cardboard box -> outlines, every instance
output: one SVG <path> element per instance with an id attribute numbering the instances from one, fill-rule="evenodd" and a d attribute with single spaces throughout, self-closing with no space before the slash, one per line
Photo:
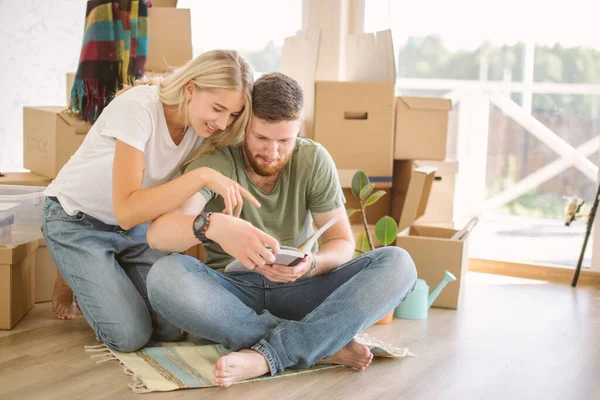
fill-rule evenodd
<path id="1" fill-rule="evenodd" d="M 367 224 L 376 224 L 382 217 L 391 216 L 391 189 L 387 189 L 374 189 L 373 193 L 379 190 L 383 190 L 387 193 L 379 199 L 376 203 L 366 207 Z M 345 208 L 348 209 L 355 209 L 360 210 L 360 200 L 353 195 L 350 188 L 344 188 L 343 192 L 346 199 Z M 350 217 L 351 224 L 362 224 L 362 217 L 360 213 L 356 213 Z"/>
<path id="2" fill-rule="evenodd" d="M 448 114 L 451 109 L 451 100 L 439 98 L 413 97 L 396 97 L 396 103 L 394 157 L 395 160 L 421 159 L 442 160 L 446 159 L 446 153 L 448 130 Z"/>
<path id="3" fill-rule="evenodd" d="M 431 190 L 435 177 L 436 167 L 419 167 L 412 161 L 394 161 L 394 169 L 391 199 L 391 215 L 398 223 L 399 232 L 408 227 L 415 221 L 425 213 Z"/>
<path id="4" fill-rule="evenodd" d="M 35 303 L 40 303 L 50 301 L 52 300 L 52 295 L 57 272 L 56 266 L 47 247 L 44 239 L 40 239 L 38 243 L 38 247 L 35 254 Z"/>
<path id="5" fill-rule="evenodd" d="M 76 72 L 70 72 L 66 74 L 66 102 L 68 108 L 70 106 L 71 96 L 71 92 L 75 77 Z"/>
<path id="6" fill-rule="evenodd" d="M 344 40 L 343 58 L 340 63 L 341 81 L 317 80 L 330 65 L 325 65 L 325 59 L 320 54 L 329 54 L 327 49 L 329 30 L 299 32 L 294 38 L 286 38 L 282 51 L 281 72 L 288 74 L 299 82 L 305 92 L 305 122 L 302 134 L 324 145 L 331 154 L 339 170 L 363 170 L 373 182 L 391 186 L 393 148 L 395 63 L 391 31 L 348 36 Z M 327 76 L 334 76 L 333 71 L 329 71 Z M 310 102 L 314 92 L 314 104 Z"/>
<path id="7" fill-rule="evenodd" d="M 146 61 L 145 71 L 154 72 L 163 72 L 181 66 L 193 58 L 193 54 L 191 37 L 191 15 L 189 9 L 180 9 L 169 7 L 151 7 L 148 11 L 148 55 Z"/>
<path id="8" fill-rule="evenodd" d="M 83 121 L 63 112 L 64 107 L 24 107 L 24 167 L 37 174 L 54 179 L 62 167 L 79 148 L 91 126 L 88 122 Z"/>
<path id="9" fill-rule="evenodd" d="M 38 186 L 46 186 L 51 183 L 52 180 L 48 178 L 34 173 L 28 172 L 18 172 L 16 173 L 5 173 L 1 174 L 0 179 L 0 185 L 15 185 Z"/>
<path id="10" fill-rule="evenodd" d="M 379 82 L 344 82 L 316 81 L 314 140 L 323 145 L 330 153 L 338 169 L 363 170 L 372 182 L 391 184 L 392 162 L 394 84 Z"/>
<path id="11" fill-rule="evenodd" d="M 433 303 L 435 307 L 454 309 L 458 307 L 463 289 L 465 276 L 468 269 L 468 244 L 469 232 L 465 232 L 465 235 L 459 238 L 452 237 L 461 231 L 454 229 L 422 225 L 417 222 L 403 230 L 397 235 L 396 245 L 406 250 L 412 258 L 416 266 L 418 277 L 426 281 L 432 291 L 440 283 L 446 269 L 458 279 L 448 284 Z"/>
<path id="12" fill-rule="evenodd" d="M 450 160 L 443 161 L 423 160 L 415 160 L 416 166 L 431 166 L 437 168 L 428 203 L 424 215 L 418 219 L 420 223 L 445 222 L 452 222 L 454 219 L 454 203 L 456 179 L 456 175 L 458 172 L 458 162 Z"/>
<path id="13" fill-rule="evenodd" d="M 35 293 L 34 288 L 35 251 L 38 246 L 38 239 L 34 241 L 19 245 L 0 245 L 0 329 L 12 329 L 33 306 Z"/>
<path id="14" fill-rule="evenodd" d="M 173 8 L 177 6 L 177 0 L 152 0 L 152 7 L 171 7 Z"/>

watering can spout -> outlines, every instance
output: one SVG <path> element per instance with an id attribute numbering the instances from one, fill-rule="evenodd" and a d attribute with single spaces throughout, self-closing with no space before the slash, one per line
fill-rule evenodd
<path id="1" fill-rule="evenodd" d="M 431 293 L 428 298 L 428 309 L 432 304 L 435 300 L 436 300 L 440 293 L 449 282 L 457 280 L 456 279 L 456 278 L 453 274 L 448 271 L 445 271 L 443 280 L 440 283 Z"/>

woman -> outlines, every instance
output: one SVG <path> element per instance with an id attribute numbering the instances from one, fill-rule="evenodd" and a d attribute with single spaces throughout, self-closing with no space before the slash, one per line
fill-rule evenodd
<path id="1" fill-rule="evenodd" d="M 73 288 L 80 309 L 101 340 L 111 348 L 121 351 L 134 351 L 144 346 L 153 334 L 156 340 L 176 340 L 180 338 L 179 330 L 150 309 L 146 292 L 146 276 L 151 266 L 166 254 L 149 248 L 146 239 L 147 223 L 177 207 L 205 186 L 219 194 L 226 200 L 226 213 L 239 215 L 244 197 L 258 207 L 258 202 L 238 184 L 212 169 L 203 168 L 180 175 L 182 161 L 190 162 L 217 147 L 230 145 L 241 139 L 251 114 L 251 94 L 253 79 L 251 68 L 235 51 L 217 51 L 204 53 L 167 77 L 150 85 L 136 85 L 119 93 L 104 110 L 87 135 L 82 145 L 44 192 L 48 199 L 45 204 L 43 228 L 45 240 L 60 273 L 66 281 L 67 292 L 58 308 L 59 312 L 68 312 L 72 299 L 67 287 Z"/>

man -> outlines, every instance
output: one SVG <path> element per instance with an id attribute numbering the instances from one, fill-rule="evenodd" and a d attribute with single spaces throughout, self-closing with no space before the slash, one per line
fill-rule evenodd
<path id="1" fill-rule="evenodd" d="M 200 241 L 204 242 L 208 258 L 206 265 L 191 257 L 175 254 L 163 258 L 154 265 L 148 277 L 149 297 L 153 307 L 172 323 L 195 336 L 218 342 L 234 352 L 220 358 L 213 368 L 215 382 L 224 388 L 236 382 L 269 373 L 278 374 L 288 367 L 306 368 L 318 362 L 342 364 L 361 371 L 371 363 L 372 355 L 367 347 L 353 340 L 355 335 L 386 315 L 404 299 L 416 282 L 415 266 L 407 252 L 397 247 L 381 248 L 353 259 L 354 240 L 344 207 L 344 199 L 334 163 L 325 149 L 313 141 L 297 136 L 302 122 L 303 94 L 297 82 L 279 72 L 260 77 L 253 88 L 253 115 L 242 145 L 221 149 L 190 164 L 187 168 L 211 167 L 229 177 L 250 192 L 261 204 L 260 208 L 244 207 L 240 218 L 217 212 L 224 209 L 223 199 L 206 188 L 193 197 L 183 209 L 162 216 L 153 223 L 148 232 L 150 247 L 170 252 L 180 252 Z M 336 216 L 341 219 L 322 234 L 322 245 L 316 254 L 308 254 L 297 266 L 270 265 L 281 244 L 299 246 L 312 232 L 312 221 L 319 228 Z M 220 272 L 234 257 L 254 271 L 226 274 Z"/>

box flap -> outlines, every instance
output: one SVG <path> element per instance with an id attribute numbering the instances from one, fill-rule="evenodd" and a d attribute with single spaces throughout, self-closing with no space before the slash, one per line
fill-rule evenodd
<path id="1" fill-rule="evenodd" d="M 85 134 L 91 127 L 91 123 L 81 120 L 75 116 L 66 112 L 59 112 L 58 117 L 62 120 L 68 125 L 76 129 L 77 131 L 85 129 Z"/>
<path id="2" fill-rule="evenodd" d="M 304 121 L 299 135 L 313 139 L 315 98 L 315 84 L 319 53 L 320 34 L 320 30 L 308 30 L 306 31 L 299 31 L 295 36 L 286 38 L 283 45 L 280 66 L 280 71 L 285 74 L 296 80 L 302 88 L 304 93 Z"/>
<path id="3" fill-rule="evenodd" d="M 28 109 L 46 112 L 51 113 L 59 113 L 65 110 L 65 107 L 61 106 L 25 106 L 24 109 Z"/>
<path id="4" fill-rule="evenodd" d="M 395 83 L 396 79 L 396 69 L 393 44 L 391 30 L 379 31 L 381 32 L 347 36 L 345 43 L 345 51 L 342 75 L 344 81 L 384 82 Z"/>
<path id="5" fill-rule="evenodd" d="M 423 166 L 429 166 L 437 168 L 436 175 L 440 176 L 443 175 L 458 174 L 458 161 L 452 160 L 439 161 L 431 160 L 414 160 L 415 164 L 420 167 Z"/>
<path id="6" fill-rule="evenodd" d="M 407 108 L 413 110 L 432 110 L 447 111 L 452 109 L 452 103 L 450 99 L 439 98 L 429 97 L 406 97 L 402 96 L 397 98 L 398 105 L 403 105 Z"/>
<path id="7" fill-rule="evenodd" d="M 436 167 L 420 167 L 412 169 L 410 180 L 407 191 L 406 196 L 400 217 L 398 226 L 398 230 L 401 231 L 408 227 L 420 217 L 424 214 L 430 194 L 432 185 L 435 177 Z"/>
<path id="8" fill-rule="evenodd" d="M 27 243 L 16 245 L 0 245 L 0 264 L 13 264 L 17 263 L 25 257 L 28 253 L 33 251 L 37 248 L 39 243 L 39 239 Z"/>

